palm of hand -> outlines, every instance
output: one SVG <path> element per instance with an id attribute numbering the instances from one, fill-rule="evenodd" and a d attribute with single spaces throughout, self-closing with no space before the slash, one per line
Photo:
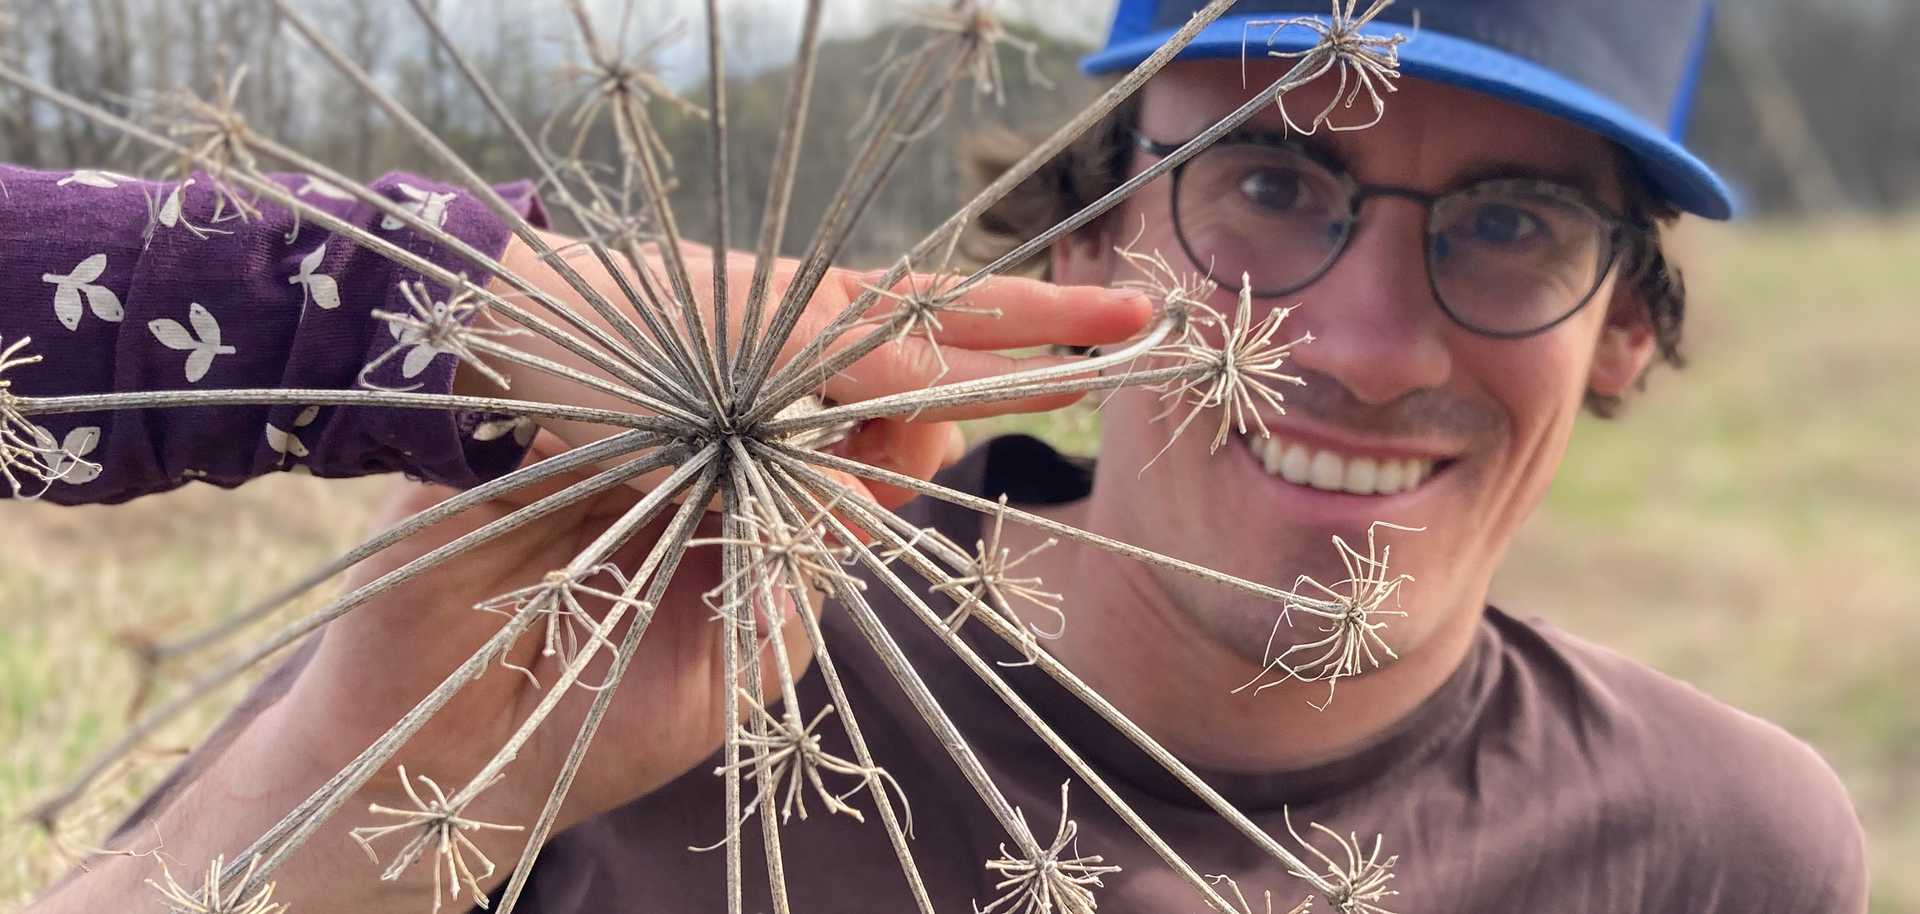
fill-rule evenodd
<path id="1" fill-rule="evenodd" d="M 500 629 L 500 616 L 474 609 L 474 605 L 538 583 L 550 572 L 562 568 L 641 497 L 633 489 L 622 488 L 555 512 L 392 588 L 330 628 L 302 683 L 301 707 L 320 709 L 337 728 L 326 728 L 342 745 L 363 746 L 401 716 Z M 568 798 L 563 820 L 581 818 L 662 786 L 710 756 L 723 741 L 721 673 L 724 626 L 716 624 L 702 596 L 721 582 L 718 548 L 689 549 L 649 625 Z M 414 772 L 462 783 L 485 761 L 472 747 L 501 745 L 545 693 L 511 663 L 550 685 L 563 666 L 555 656 L 542 656 L 544 622 L 535 622 L 483 676 L 465 689 L 408 744 Z M 523 772 L 529 784 L 550 784 L 596 693 L 576 685 L 507 770 L 508 779 Z M 424 531 L 356 569 L 350 587 L 376 577 L 515 510 L 519 504 L 494 502 Z M 396 487 L 382 522 L 391 522 L 432 506 L 453 493 L 441 487 L 405 483 Z M 668 522 L 662 515 L 609 559 L 630 576 Z M 798 674 L 810 660 L 804 633 L 790 615 L 786 632 L 790 660 Z M 577 681 L 594 686 L 607 679 L 611 651 L 601 650 Z M 618 645 L 636 617 L 632 610 L 606 637 Z M 582 605 L 602 619 L 610 602 L 583 596 Z M 572 481 L 564 479 L 514 499 L 531 501 Z M 508 791 L 518 804 L 542 802 L 536 791 Z M 700 536 L 719 535 L 718 516 L 704 518 Z M 543 435 L 529 459 L 561 444 Z M 604 589 L 611 580 L 603 577 L 590 582 Z"/>

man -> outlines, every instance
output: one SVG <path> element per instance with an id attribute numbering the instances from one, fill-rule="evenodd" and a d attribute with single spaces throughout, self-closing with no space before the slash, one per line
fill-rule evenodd
<path id="1" fill-rule="evenodd" d="M 949 471 L 948 483 L 1175 556 L 1276 585 L 1347 577 L 1326 545 L 1329 532 L 1359 545 L 1377 520 L 1422 532 L 1383 531 L 1395 574 L 1409 573 L 1403 618 L 1385 617 L 1383 665 L 1330 684 L 1271 663 L 1321 636 L 1304 618 L 1276 628 L 1274 606 L 1067 543 L 1036 554 L 1030 571 L 1064 594 L 1069 623 L 1050 650 L 1275 836 L 1315 821 L 1397 855 L 1391 898 L 1322 901 L 1319 910 L 1863 911 L 1862 835 L 1841 786 L 1814 753 L 1782 732 L 1588 643 L 1486 607 L 1487 587 L 1516 530 L 1550 483 L 1582 403 L 1617 403 L 1679 334 L 1679 290 L 1659 259 L 1655 218 L 1679 209 L 1718 219 L 1731 208 L 1720 182 L 1671 137 L 1686 112 L 1706 18 L 1703 1 L 1445 0 L 1420 4 L 1420 33 L 1400 51 L 1407 75 L 1376 124 L 1352 133 L 1330 129 L 1374 119 L 1365 99 L 1346 109 L 1327 78 L 1284 100 L 1298 123 L 1333 105 L 1334 121 L 1306 137 L 1276 108 L 1050 252 L 1052 281 L 1104 286 L 1134 278 L 1115 246 L 1156 253 L 1223 283 L 1209 303 L 1229 313 L 1245 283 L 1260 314 L 1299 302 L 1284 330 L 1314 335 L 1289 363 L 1307 382 L 1263 420 L 1272 436 L 1238 435 L 1215 454 L 1202 434 L 1173 439 L 1151 392 L 1118 393 L 1106 407 L 1099 466 L 1090 469 L 1021 437 L 994 440 Z M 460 608 L 535 578 L 595 528 L 592 510 L 558 519 L 358 612 L 269 684 L 155 811 L 171 846 L 206 856 L 255 831 L 375 735 L 419 693 L 406 668 L 443 669 L 473 641 Z M 722 837 L 712 641 L 692 583 L 677 587 L 664 609 L 578 786 L 521 911 L 709 911 L 722 907 L 723 856 L 686 849 Z M 1048 221 L 1169 152 L 1284 71 L 1286 61 L 1238 61 L 1251 21 L 1319 12 L 1317 2 L 1258 2 L 1215 25 L 1079 152 L 988 225 L 1023 230 L 1023 206 Z M 915 858 L 940 911 L 990 905 L 1001 893 L 985 863 L 1006 840 L 842 616 L 822 620 L 869 743 L 913 810 Z M 1129 803 L 1203 871 L 1292 902 L 1300 885 L 1043 675 L 1013 668 L 1006 675 Z M 877 593 L 881 613 L 1012 802 L 1040 832 L 1057 819 L 1068 773 L 934 638 Z M 914 904 L 881 829 L 821 811 L 786 824 L 785 875 L 796 910 L 906 911 Z M 1072 786 L 1075 852 L 1114 867 L 1094 896 L 1109 911 L 1200 910 L 1194 894 L 1078 782 Z M 278 877 L 295 910 L 421 910 L 433 886 L 424 867 L 379 885 L 340 827 L 317 838 Z M 514 719 L 512 691 L 478 697 L 416 740 L 407 758 L 466 772 Z M 1187 0 L 1124 0 L 1093 73 L 1137 63 L 1199 4 Z M 535 775 L 488 793 L 488 821 L 530 821 L 547 782 Z M 981 535 L 978 516 L 925 504 L 914 516 L 966 544 Z M 45 908 L 116 898 L 104 876 L 80 878 Z M 518 767 L 538 774 L 556 764 L 558 747 L 530 745 Z M 1006 546 L 1018 555 L 1040 544 L 1036 533 L 1008 524 Z M 1411 5 L 1391 11 L 1370 33 L 1410 29 Z M 817 674 L 802 681 L 802 704 L 820 707 L 826 691 Z M 746 884 L 750 911 L 770 906 L 757 872 Z M 512 855 L 510 836 L 477 835 L 499 857 Z M 396 791 L 391 779 L 368 789 L 375 802 Z M 1019 653 L 972 639 L 1006 662 Z M 1310 36 L 1279 32 L 1276 51 Z"/>

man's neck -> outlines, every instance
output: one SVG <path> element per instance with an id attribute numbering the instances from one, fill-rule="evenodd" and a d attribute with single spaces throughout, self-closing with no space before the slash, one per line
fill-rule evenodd
<path id="1" fill-rule="evenodd" d="M 1065 596 L 1068 623 L 1062 636 L 1041 645 L 1168 748 L 1195 765 L 1222 771 L 1259 772 L 1302 768 L 1352 755 L 1386 735 L 1453 676 L 1470 649 L 1485 601 L 1447 611 L 1448 623 L 1383 668 L 1338 681 L 1334 705 L 1319 711 L 1328 698 L 1329 683 L 1290 681 L 1259 692 L 1239 688 L 1260 675 L 1262 669 L 1212 639 L 1174 603 L 1137 562 L 1069 542 L 1035 555 L 1032 571 Z M 1005 533 L 1015 555 L 1038 543 L 1039 534 L 1010 523 Z M 1038 512 L 1085 527 L 1084 502 L 1048 508 Z"/>

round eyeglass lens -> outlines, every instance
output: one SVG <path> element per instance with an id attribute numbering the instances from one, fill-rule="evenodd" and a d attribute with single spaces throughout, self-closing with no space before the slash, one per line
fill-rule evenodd
<path id="1" fill-rule="evenodd" d="M 1584 204 L 1533 181 L 1500 182 L 1481 185 L 1436 201 L 1430 214 L 1428 256 L 1435 293 L 1454 318 L 1469 327 L 1496 334 L 1526 334 L 1554 325 L 1580 307 L 1596 290 L 1612 257 L 1609 224 Z"/>
<path id="2" fill-rule="evenodd" d="M 1244 273 L 1256 294 L 1280 294 L 1297 289 L 1317 277 L 1338 253 L 1352 224 L 1349 185 L 1312 159 L 1283 148 L 1250 144 L 1220 144 L 1193 158 L 1181 173 L 1174 203 L 1176 232 L 1194 264 L 1229 286 L 1238 286 Z"/>

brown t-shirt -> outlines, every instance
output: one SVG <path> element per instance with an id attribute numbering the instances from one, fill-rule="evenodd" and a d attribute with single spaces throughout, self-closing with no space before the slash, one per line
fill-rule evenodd
<path id="1" fill-rule="evenodd" d="M 1316 767 L 1259 774 L 1199 772 L 1265 829 L 1284 838 L 1283 805 L 1303 831 L 1308 820 L 1383 840 L 1399 859 L 1387 908 L 1405 914 L 1504 912 L 1864 912 L 1866 882 L 1862 831 L 1841 783 L 1812 749 L 1777 728 L 1632 661 L 1547 626 L 1488 609 L 1474 647 L 1454 677 L 1381 741 L 1353 756 Z M 687 849 L 719 839 L 725 828 L 717 757 L 658 792 L 559 835 L 542 857 L 521 910 L 546 914 L 709 912 L 724 909 L 725 854 Z M 867 596 L 1010 799 L 1048 840 L 1058 813 L 1060 784 L 1071 779 L 1079 850 L 1124 868 L 1095 892 L 1101 911 L 1200 912 L 1206 906 L 884 588 L 869 587 Z M 964 912 L 995 899 L 998 876 L 982 866 L 1008 840 L 843 613 L 825 615 L 826 636 L 876 760 L 898 781 L 913 807 L 912 851 L 938 910 Z M 1231 875 L 1260 911 L 1259 890 L 1271 889 L 1284 911 L 1304 887 L 1036 669 L 1002 672 L 1166 839 L 1203 873 Z M 915 907 L 870 800 L 858 796 L 867 824 L 817 808 L 782 828 L 786 879 L 794 911 L 903 914 Z M 1028 503 L 1063 503 L 1086 495 L 1091 470 L 1032 439 L 1008 436 L 977 450 L 943 480 L 966 491 Z M 978 515 L 923 499 L 909 515 L 965 544 L 978 539 Z M 748 828 L 747 911 L 770 910 L 755 824 Z M 800 683 L 804 709 L 829 701 L 818 675 Z M 1019 659 L 1006 645 L 973 639 L 988 658 Z M 826 726 L 827 750 L 851 758 L 840 730 Z"/>

